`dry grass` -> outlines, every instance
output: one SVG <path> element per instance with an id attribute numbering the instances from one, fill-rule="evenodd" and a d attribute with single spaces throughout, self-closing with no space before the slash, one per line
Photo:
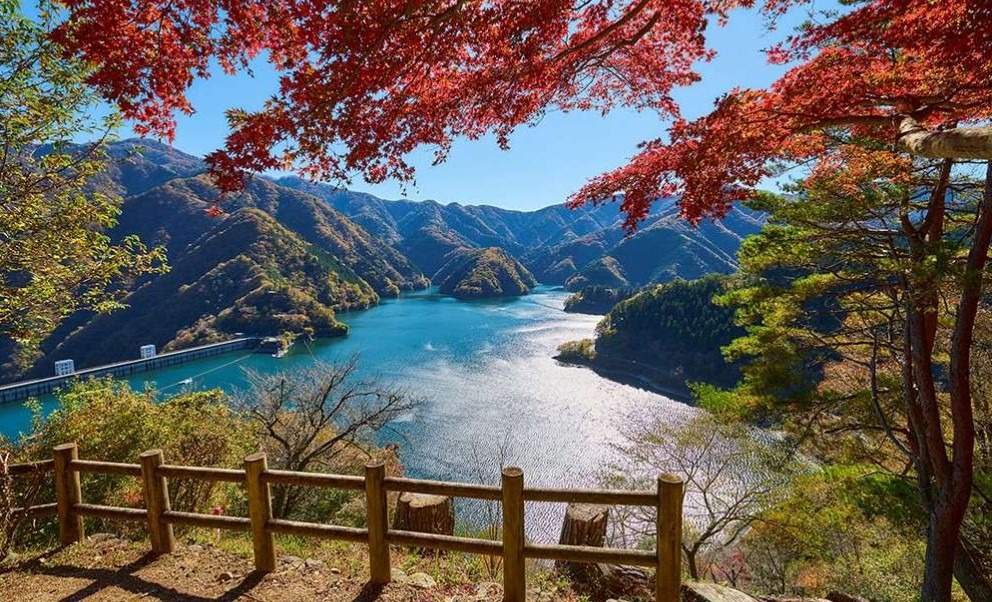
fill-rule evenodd
<path id="1" fill-rule="evenodd" d="M 0 600 L 14 602 L 42 602 L 150 600 L 204 602 L 233 601 L 273 602 L 331 601 L 434 602 L 484 602 L 501 600 L 502 591 L 497 584 L 476 583 L 477 559 L 457 554 L 424 557 L 395 551 L 392 565 L 410 574 L 421 571 L 430 575 L 438 585 L 427 590 L 396 582 L 381 589 L 368 586 L 365 550 L 363 546 L 332 543 L 317 545 L 291 539 L 279 541 L 281 561 L 276 571 L 262 576 L 252 571 L 249 540 L 230 536 L 213 542 L 210 533 L 200 533 L 200 537 L 191 537 L 173 554 L 156 557 L 148 553 L 148 543 L 98 536 L 77 545 L 41 553 L 25 554 L 7 563 L 0 573 Z M 579 602 L 579 598 L 549 571 L 536 571 L 529 579 L 531 590 L 528 597 L 540 602 L 551 601 Z"/>

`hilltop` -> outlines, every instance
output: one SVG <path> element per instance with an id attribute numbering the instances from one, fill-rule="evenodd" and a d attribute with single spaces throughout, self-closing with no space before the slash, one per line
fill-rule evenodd
<path id="1" fill-rule="evenodd" d="M 450 253 L 448 261 L 435 275 L 435 280 L 442 294 L 449 294 L 461 299 L 484 298 L 506 296 L 517 296 L 527 294 L 537 283 L 531 273 L 522 265 L 505 251 L 496 246 L 482 249 L 460 249 Z"/>

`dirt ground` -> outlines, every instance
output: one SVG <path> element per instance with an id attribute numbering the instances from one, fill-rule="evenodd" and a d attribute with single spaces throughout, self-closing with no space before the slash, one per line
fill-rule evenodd
<path id="1" fill-rule="evenodd" d="M 347 554 L 338 555 L 323 549 L 316 558 L 304 559 L 282 555 L 277 571 L 264 575 L 253 573 L 251 560 L 212 545 L 180 545 L 176 553 L 157 557 L 148 553 L 147 543 L 105 537 L 91 539 L 84 543 L 38 555 L 24 555 L 0 571 L 0 602 L 134 601 L 143 600 L 207 602 L 228 601 L 279 602 L 320 601 L 445 602 L 483 602 L 500 600 L 502 592 L 496 583 L 432 585 L 419 574 L 397 574 L 395 582 L 381 589 L 368 586 L 365 566 L 360 566 Z M 552 598 L 542 594 L 542 601 Z"/>

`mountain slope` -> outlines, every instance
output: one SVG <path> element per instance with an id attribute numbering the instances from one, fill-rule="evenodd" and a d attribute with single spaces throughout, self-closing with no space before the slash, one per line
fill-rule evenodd
<path id="1" fill-rule="evenodd" d="M 400 291 L 426 288 L 428 280 L 403 254 L 316 198 L 299 191 L 279 186 L 263 177 L 251 180 L 243 193 L 225 204 L 224 209 L 228 211 L 241 207 L 255 207 L 265 212 L 307 241 L 332 254 L 366 281 L 382 296 L 396 296 Z M 139 234 L 147 244 L 162 244 L 171 252 L 180 251 L 208 226 L 211 220 L 204 212 L 219 195 L 205 176 L 175 178 L 125 200 L 118 226 L 113 232 L 122 234 Z"/>
<path id="2" fill-rule="evenodd" d="M 110 154 L 119 159 L 91 185 L 95 188 L 124 195 L 118 225 L 108 233 L 115 240 L 135 233 L 148 245 L 165 246 L 172 268 L 171 273 L 129 283 L 128 309 L 101 317 L 83 313 L 71 316 L 43 344 L 44 364 L 30 373 L 49 374 L 52 358 L 72 357 L 80 368 L 136 356 L 136 344 L 153 343 L 160 348 L 176 348 L 229 337 L 236 331 L 266 335 L 309 332 L 327 337 L 346 332 L 346 327 L 335 319 L 335 311 L 374 306 L 382 295 L 396 296 L 402 289 L 427 287 L 428 279 L 399 252 L 318 199 L 263 178 L 254 178 L 242 194 L 224 203 L 222 215 L 212 218 L 207 211 L 218 197 L 199 160 L 163 145 L 132 140 L 111 144 Z M 0 380 L 11 380 L 25 375 L 25 369 L 0 356 Z M 11 349 L 1 340 L 0 349 Z"/>
<path id="3" fill-rule="evenodd" d="M 73 358 L 81 366 L 136 357 L 139 345 L 151 343 L 164 350 L 223 340 L 236 331 L 268 336 L 287 332 L 310 332 L 316 336 L 335 336 L 347 333 L 347 326 L 335 319 L 335 310 L 370 306 L 378 301 L 374 291 L 330 255 L 323 253 L 257 209 L 243 208 L 214 221 L 212 227 L 173 258 L 171 272 L 148 281 L 127 297 L 128 309 L 93 317 L 50 349 L 42 370 L 46 372 L 52 359 Z"/>
<path id="4" fill-rule="evenodd" d="M 439 287 L 439 292 L 463 299 L 526 295 L 537 283 L 529 271 L 505 251 L 497 247 L 473 249 L 464 248 L 452 252 L 444 266 L 436 273 L 434 278 Z"/>
<path id="5" fill-rule="evenodd" d="M 571 279 L 575 288 L 583 284 L 621 286 L 664 282 L 677 278 L 693 278 L 709 273 L 729 273 L 736 269 L 735 253 L 743 237 L 759 231 L 764 222 L 764 216 L 736 207 L 721 222 L 704 222 L 696 229 L 680 218 L 674 199 L 660 199 L 634 235 L 627 237 L 623 227 L 624 217 L 616 203 L 570 209 L 560 204 L 529 212 L 508 210 L 484 205 L 441 204 L 434 201 L 383 200 L 368 194 L 352 192 L 291 177 L 280 179 L 277 183 L 312 194 L 392 244 L 429 276 L 442 266 L 446 255 L 462 247 L 499 247 L 516 257 L 544 284 L 564 284 Z"/>

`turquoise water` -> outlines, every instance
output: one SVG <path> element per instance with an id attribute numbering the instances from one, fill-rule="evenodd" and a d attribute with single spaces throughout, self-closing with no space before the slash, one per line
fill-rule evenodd
<path id="1" fill-rule="evenodd" d="M 298 344 L 282 359 L 236 352 L 134 376 L 131 385 L 140 388 L 147 383 L 167 393 L 178 389 L 182 380 L 192 378 L 196 388 L 220 387 L 229 390 L 244 386 L 244 367 L 266 372 L 283 371 L 310 364 L 314 357 L 327 361 L 343 360 L 360 353 L 360 372 L 398 386 L 423 400 L 423 405 L 382 434 L 380 443 L 397 442 L 407 474 L 420 478 L 498 483 L 499 464 L 522 466 L 527 484 L 573 487 L 592 484 L 609 453 L 609 444 L 617 439 L 617 421 L 625 412 L 647 404 L 663 404 L 674 418 L 692 411 L 689 407 L 652 392 L 604 379 L 588 369 L 562 365 L 551 358 L 556 346 L 565 341 L 591 336 L 599 317 L 565 313 L 561 309 L 567 294 L 559 288 L 539 287 L 530 295 L 514 299 L 462 301 L 436 294 L 433 289 L 386 301 L 376 308 L 341 316 L 352 328 L 348 337 L 320 341 L 308 347 Z M 19 405 L 0 406 L 0 431 L 9 436 L 28 427 L 28 411 Z M 48 398 L 43 403 L 49 409 L 56 403 Z"/>

